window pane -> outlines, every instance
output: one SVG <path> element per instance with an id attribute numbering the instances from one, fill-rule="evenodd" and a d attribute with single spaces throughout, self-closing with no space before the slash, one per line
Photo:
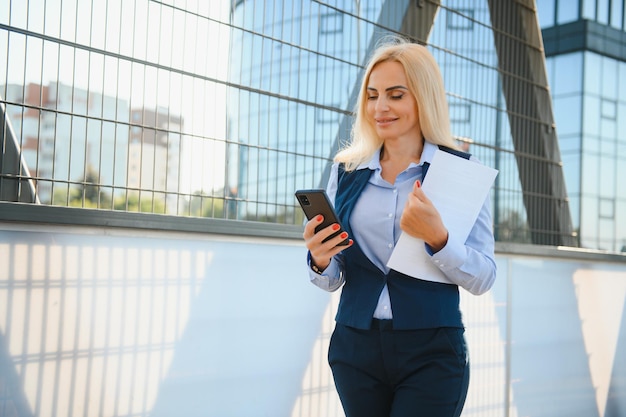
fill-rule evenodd
<path id="1" fill-rule="evenodd" d="M 596 97 L 588 96 L 585 100 L 583 115 L 583 129 L 586 134 L 595 135 L 599 134 L 600 128 L 600 112 L 601 104 L 600 99 Z"/>
<path id="2" fill-rule="evenodd" d="M 601 179 L 602 179 L 599 183 L 599 193 L 600 197 L 608 198 L 613 199 L 615 196 L 616 176 L 616 169 L 615 167 L 616 163 L 615 159 L 614 154 L 609 155 L 602 155 L 600 158 L 600 170 L 599 174 Z"/>
<path id="3" fill-rule="evenodd" d="M 609 0 L 597 0 L 597 20 L 599 23 L 607 25 L 609 21 Z"/>
<path id="4" fill-rule="evenodd" d="M 597 0 L 581 0 L 583 3 L 582 15 L 583 19 L 596 20 L 596 4 Z"/>
<path id="5" fill-rule="evenodd" d="M 586 93 L 590 93 L 601 94 L 601 78 L 602 74 L 601 65 L 601 58 L 599 55 L 592 53 L 585 53 L 585 64 L 584 71 L 585 77 L 584 84 Z"/>
<path id="6" fill-rule="evenodd" d="M 610 25 L 617 29 L 622 29 L 622 21 L 624 1 L 619 1 L 613 0 L 611 3 L 611 8 Z"/>
<path id="7" fill-rule="evenodd" d="M 558 24 L 563 24 L 574 21 L 578 20 L 578 5 L 580 0 L 558 0 L 559 2 L 557 21 Z M 588 1 L 584 0 L 582 1 Z"/>
<path id="8" fill-rule="evenodd" d="M 602 89 L 602 94 L 604 98 L 617 99 L 618 85 L 618 61 L 612 58 L 607 57 L 603 57 L 601 61 L 602 61 L 602 75 L 601 79 Z"/>
<path id="9" fill-rule="evenodd" d="M 582 97 L 579 95 L 574 96 L 571 95 L 567 96 L 554 98 L 554 115 L 558 133 L 562 135 L 579 134 L 581 130 Z"/>
<path id="10" fill-rule="evenodd" d="M 572 54 L 561 55 L 550 59 L 554 66 L 554 78 L 550 81 L 554 96 L 581 91 L 582 85 L 583 63 L 583 53 L 570 53 Z"/>
<path id="11" fill-rule="evenodd" d="M 617 90 L 618 92 L 618 96 L 621 100 L 625 100 L 626 98 L 626 63 L 622 62 L 618 62 L 618 86 Z"/>

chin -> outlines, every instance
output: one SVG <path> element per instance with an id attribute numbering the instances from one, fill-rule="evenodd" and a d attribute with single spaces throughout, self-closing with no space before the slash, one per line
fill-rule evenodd
<path id="1" fill-rule="evenodd" d="M 386 132 L 384 133 L 378 133 L 379 139 L 380 137 L 381 142 L 384 142 L 389 140 L 393 140 L 397 138 L 397 135 L 393 135 Z"/>
<path id="2" fill-rule="evenodd" d="M 381 129 L 375 129 L 376 132 L 378 136 L 381 140 L 384 140 L 395 137 L 389 130 Z"/>

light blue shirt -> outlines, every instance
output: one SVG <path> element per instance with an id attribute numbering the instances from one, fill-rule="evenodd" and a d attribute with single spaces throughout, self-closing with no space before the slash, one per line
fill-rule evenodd
<path id="1" fill-rule="evenodd" d="M 382 178 L 379 151 L 367 162 L 356 169 L 368 169 L 374 170 L 354 208 L 350 218 L 350 224 L 354 239 L 358 242 L 364 253 L 373 264 L 386 273 L 390 270 L 386 264 L 401 234 L 400 223 L 401 215 L 416 180 L 421 179 L 423 163 L 430 162 L 438 147 L 426 141 L 419 164 L 412 163 L 396 177 L 395 183 L 391 184 Z M 434 255 L 426 244 L 424 249 L 429 254 L 432 261 L 446 276 L 450 281 L 476 295 L 486 292 L 493 284 L 496 274 L 496 266 L 494 258 L 494 243 L 491 215 L 487 198 L 467 240 L 463 242 L 449 234 L 447 245 Z M 309 275 L 312 282 L 319 287 L 328 291 L 335 291 L 343 285 L 344 281 L 342 255 L 338 254 L 320 276 L 310 269 Z M 377 306 L 373 316 L 379 319 L 390 319 L 394 316 L 386 284 L 381 292 Z M 327 188 L 327 193 L 333 204 L 336 196 L 338 176 L 337 164 L 333 164 Z"/>

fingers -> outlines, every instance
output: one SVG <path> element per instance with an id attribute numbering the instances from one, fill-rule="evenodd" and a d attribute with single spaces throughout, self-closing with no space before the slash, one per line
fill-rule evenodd
<path id="1" fill-rule="evenodd" d="M 303 234 L 303 238 L 307 241 L 311 240 L 315 238 L 321 242 L 326 239 L 330 236 L 335 233 L 340 229 L 340 225 L 336 223 L 330 225 L 320 230 L 317 230 L 324 220 L 324 216 L 320 214 L 315 217 L 309 221 L 305 224 L 305 228 Z"/>
<path id="2" fill-rule="evenodd" d="M 418 198 L 421 202 L 427 203 L 431 202 L 430 201 L 424 192 L 422 188 L 422 185 L 420 180 L 416 180 L 411 194 Z"/>
<path id="3" fill-rule="evenodd" d="M 415 237 L 422 239 L 426 241 L 430 239 L 432 234 L 440 229 L 440 225 L 443 226 L 438 212 L 430 200 L 426 196 L 421 186 L 421 182 L 419 180 L 414 183 L 413 191 L 408 196 L 405 208 L 400 219 L 400 228 L 405 232 Z"/>
<path id="4" fill-rule="evenodd" d="M 316 228 L 323 223 L 324 219 L 322 215 L 318 215 L 306 223 L 303 235 L 305 244 L 317 266 L 323 269 L 327 266 L 333 256 L 339 253 L 346 248 L 352 245 L 353 241 L 350 239 L 348 245 L 338 246 L 341 242 L 348 238 L 348 234 L 344 231 L 329 239 L 328 238 L 334 234 L 340 229 L 340 225 L 336 223 L 330 225 L 316 232 Z"/>
<path id="5" fill-rule="evenodd" d="M 306 241 L 312 238 L 315 233 L 315 229 L 323 222 L 324 217 L 320 214 L 315 217 L 307 222 L 305 225 L 303 236 L 304 240 Z"/>

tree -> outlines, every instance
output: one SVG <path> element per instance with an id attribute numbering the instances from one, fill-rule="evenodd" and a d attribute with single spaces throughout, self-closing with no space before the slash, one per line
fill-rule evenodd
<path id="1" fill-rule="evenodd" d="M 95 208 L 108 208 L 111 204 L 111 198 L 109 194 L 102 190 L 99 181 L 98 175 L 92 167 L 88 167 L 84 178 L 76 181 L 66 187 L 55 189 L 52 200 L 52 205 L 58 205 L 74 207 Z"/>
<path id="2" fill-rule="evenodd" d="M 514 210 L 510 210 L 499 223 L 495 225 L 495 233 L 497 241 L 508 242 L 531 243 L 529 230 L 527 222 L 523 219 L 519 212 Z"/>
<path id="3" fill-rule="evenodd" d="M 113 209 L 116 210 L 132 212 L 155 213 L 166 213 L 166 207 L 164 202 L 155 198 L 148 192 L 141 193 L 137 191 L 129 191 L 126 195 L 116 198 L 114 202 Z"/>

